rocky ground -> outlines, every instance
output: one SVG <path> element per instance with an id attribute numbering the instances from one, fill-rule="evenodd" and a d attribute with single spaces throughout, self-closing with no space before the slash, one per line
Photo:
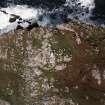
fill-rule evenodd
<path id="1" fill-rule="evenodd" d="M 40 27 L 34 28 L 30 30 L 24 29 L 25 30 L 20 29 L 12 31 L 6 34 L 0 35 L 0 98 L 7 101 L 7 105 L 10 103 L 12 105 L 105 105 L 105 47 L 105 28 L 97 27 L 80 23 L 81 22 L 68 22 L 70 23 L 60 25 L 55 28 L 44 28 Z M 5 103 L 2 105 L 6 105 Z"/>

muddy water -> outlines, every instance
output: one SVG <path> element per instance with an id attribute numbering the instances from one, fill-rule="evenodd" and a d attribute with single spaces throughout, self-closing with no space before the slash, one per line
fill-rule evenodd
<path id="1" fill-rule="evenodd" d="M 70 23 L 70 24 L 59 26 L 58 29 L 37 28 L 30 31 L 25 30 L 21 30 L 13 31 L 7 34 L 0 36 L 0 99 L 8 102 L 12 105 L 105 105 L 105 67 L 104 62 L 105 64 L 105 58 L 104 54 L 105 50 L 105 29 L 95 28 L 91 26 L 87 26 L 74 23 Z"/>

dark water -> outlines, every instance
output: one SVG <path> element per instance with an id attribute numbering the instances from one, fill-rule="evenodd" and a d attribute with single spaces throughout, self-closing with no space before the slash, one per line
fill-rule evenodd
<path id="1" fill-rule="evenodd" d="M 95 4 L 95 10 L 94 11 L 95 13 L 100 15 L 101 18 L 103 16 L 105 19 L 105 0 L 94 0 Z"/>
<path id="2" fill-rule="evenodd" d="M 27 5 L 35 7 L 40 7 L 52 9 L 52 8 L 56 8 L 60 6 L 66 2 L 66 0 L 1 0 L 0 2 L 0 6 L 4 7 L 7 6 L 8 6 L 8 4 L 22 5 Z"/>

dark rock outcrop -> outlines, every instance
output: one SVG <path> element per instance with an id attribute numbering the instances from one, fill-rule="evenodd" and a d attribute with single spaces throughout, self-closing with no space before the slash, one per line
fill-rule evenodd
<path id="1" fill-rule="evenodd" d="M 11 16 L 9 20 L 10 23 L 12 23 L 16 21 L 17 19 L 21 19 L 19 18 L 21 17 L 13 14 L 11 14 Z"/>

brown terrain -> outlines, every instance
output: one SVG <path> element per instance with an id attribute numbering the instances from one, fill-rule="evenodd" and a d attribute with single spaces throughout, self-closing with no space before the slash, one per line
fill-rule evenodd
<path id="1" fill-rule="evenodd" d="M 79 22 L 70 22 L 70 23 L 57 26 L 57 28 L 41 28 L 43 27 L 34 28 L 31 30 L 24 29 L 24 30 L 18 29 L 20 30 L 15 30 L 0 36 L 0 98 L 2 103 L 2 100 L 8 101 L 3 104 L 4 105 L 19 105 L 105 105 L 105 28 L 99 27 L 83 24 Z"/>

